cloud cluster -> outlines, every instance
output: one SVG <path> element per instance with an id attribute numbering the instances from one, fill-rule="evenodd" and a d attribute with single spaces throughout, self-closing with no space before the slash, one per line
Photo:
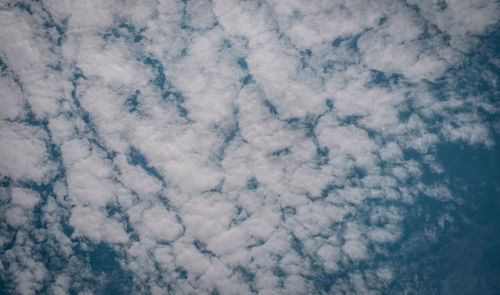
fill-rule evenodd
<path id="1" fill-rule="evenodd" d="M 8 292 L 27 294 L 149 293 L 154 294 L 292 294 L 319 293 L 378 294 L 388 289 L 397 275 L 392 256 L 404 234 L 405 211 L 424 197 L 442 204 L 442 219 L 459 202 L 439 176 L 445 172 L 436 158 L 437 147 L 445 142 L 494 147 L 495 123 L 484 120 L 484 114 L 497 114 L 498 108 L 485 96 L 455 87 L 482 35 L 495 31 L 500 5 L 494 1 L 308 1 L 197 1 L 71 1 L 7 2 L 0 4 L 0 60 L 1 74 L 0 171 L 2 179 L 0 210 L 0 279 Z M 496 77 L 484 74 L 484 83 L 495 86 Z M 439 228 L 439 224 L 428 224 L 429 228 Z"/>

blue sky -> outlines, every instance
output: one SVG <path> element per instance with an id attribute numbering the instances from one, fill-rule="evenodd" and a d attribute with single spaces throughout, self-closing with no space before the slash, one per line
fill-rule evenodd
<path id="1" fill-rule="evenodd" d="M 500 62 L 498 56 L 500 3 L 496 1 L 200 1 L 6 1 L 0 4 L 0 294 L 362 294 L 494 294 L 500 287 L 499 193 L 500 165 L 498 105 Z"/>

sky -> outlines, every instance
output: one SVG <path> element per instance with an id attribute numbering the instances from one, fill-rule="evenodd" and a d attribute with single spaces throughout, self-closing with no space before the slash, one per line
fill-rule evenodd
<path id="1" fill-rule="evenodd" d="M 487 0 L 391 1 L 170 0 L 72 1 L 60 0 L 6 1 L 0 4 L 0 294 L 496 294 L 500 288 L 500 116 L 500 2 Z"/>

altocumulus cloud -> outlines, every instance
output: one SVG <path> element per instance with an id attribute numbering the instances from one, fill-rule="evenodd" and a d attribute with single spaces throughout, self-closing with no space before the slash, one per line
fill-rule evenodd
<path id="1" fill-rule="evenodd" d="M 498 41 L 500 5 L 497 1 L 276 1 L 190 0 L 186 1 L 3 1 L 0 5 L 0 176 L 0 292 L 12 294 L 365 294 L 437 293 L 446 289 L 425 289 L 409 258 L 417 247 L 427 247 L 463 221 L 455 212 L 469 202 L 454 189 L 439 153 L 441 146 L 497 151 L 496 142 L 500 128 L 498 117 Z M 484 294 L 495 292 L 487 282 L 482 285 Z M 414 220 L 420 220 L 417 226 L 406 226 Z"/>

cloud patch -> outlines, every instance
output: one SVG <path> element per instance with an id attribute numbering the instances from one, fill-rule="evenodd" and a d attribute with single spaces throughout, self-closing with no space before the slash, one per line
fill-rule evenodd
<path id="1" fill-rule="evenodd" d="M 271 294 L 337 293 L 374 294 L 411 292 L 418 282 L 396 284 L 405 275 L 397 258 L 410 254 L 409 240 L 429 245 L 447 231 L 447 225 L 457 221 L 454 211 L 465 202 L 450 185 L 451 174 L 443 166 L 438 154 L 443 145 L 467 146 L 489 150 L 495 149 L 498 133 L 497 104 L 491 98 L 498 93 L 495 70 L 479 71 L 479 66 L 498 70 L 498 61 L 492 57 L 490 35 L 498 31 L 497 17 L 500 6 L 496 1 L 379 2 L 351 1 L 347 3 L 314 1 L 309 3 L 273 1 L 255 2 L 217 1 L 112 2 L 6 2 L 0 5 L 0 120 L 0 293 L 96 294 L 129 291 L 134 293 Z M 463 84 L 467 71 L 483 72 L 471 84 Z M 421 222 L 417 229 L 406 226 L 414 220 Z M 108 264 L 97 262 L 104 256 Z"/>

